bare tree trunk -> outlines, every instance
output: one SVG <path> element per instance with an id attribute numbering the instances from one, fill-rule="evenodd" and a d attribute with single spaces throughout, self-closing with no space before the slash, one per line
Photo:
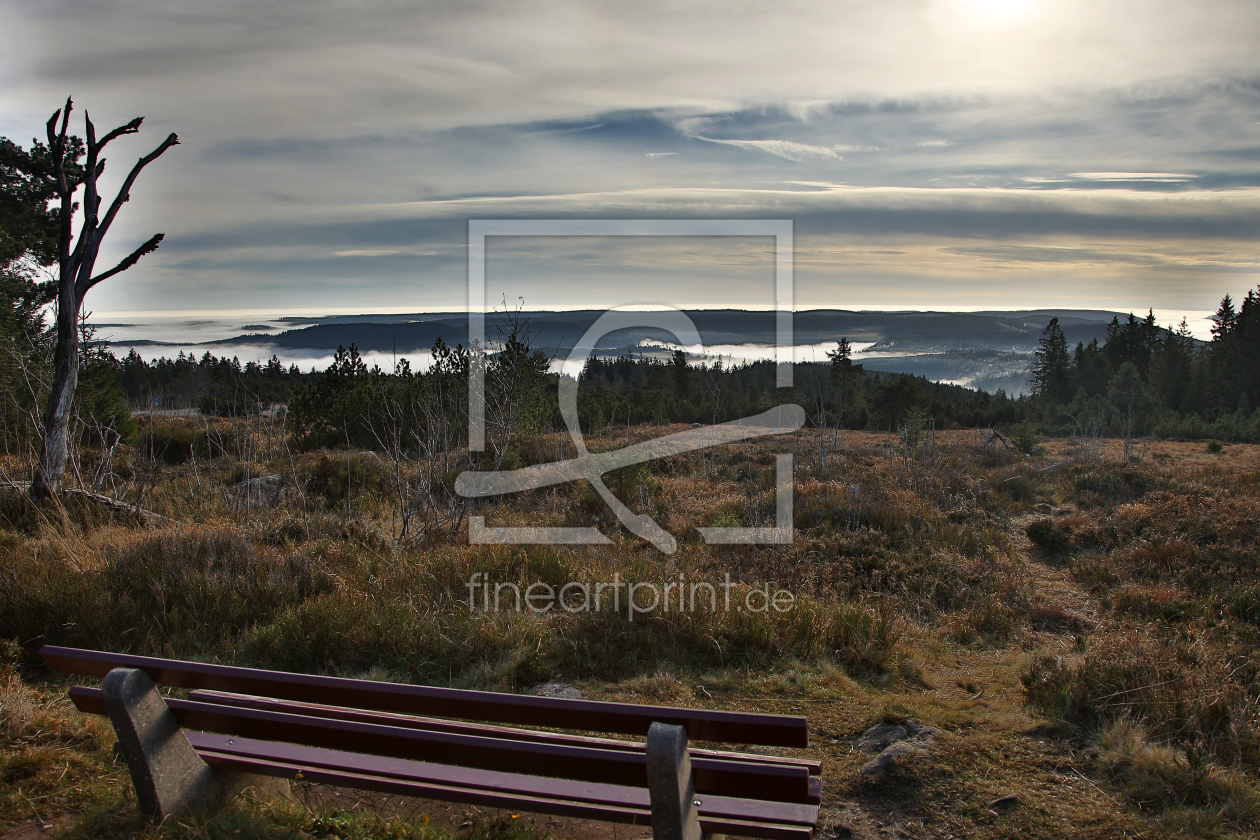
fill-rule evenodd
<path id="1" fill-rule="evenodd" d="M 57 319 L 57 342 L 55 350 L 53 380 L 47 408 L 44 417 L 45 433 L 40 460 L 32 480 L 30 492 L 34 498 L 44 498 L 57 491 L 67 462 L 69 429 L 78 377 L 79 358 L 78 308 L 72 285 L 63 284 L 58 298 Z"/>
<path id="2" fill-rule="evenodd" d="M 52 387 L 44 417 L 45 433 L 39 462 L 29 489 L 33 499 L 42 499 L 58 491 L 69 453 L 69 429 L 78 377 L 79 357 L 79 313 L 86 292 L 97 284 L 134 266 L 143 256 L 157 249 L 164 234 L 153 236 L 113 268 L 93 277 L 94 266 L 102 241 L 124 203 L 129 200 L 129 192 L 141 170 L 179 141 L 175 134 L 170 134 L 154 151 L 136 162 L 103 217 L 97 183 L 106 163 L 99 153 L 116 137 L 137 133 L 144 118 L 138 118 L 105 134 L 98 142 L 92 121 L 85 115 L 87 158 L 80 182 L 69 175 L 76 162 L 74 153 L 66 156 L 72 145 L 67 126 L 73 102 L 68 98 L 65 107 L 55 112 L 46 125 L 50 152 L 53 157 L 56 191 L 60 201 L 60 216 L 57 336 Z M 77 238 L 71 233 L 75 206 L 74 195 L 83 185 L 82 220 Z"/>

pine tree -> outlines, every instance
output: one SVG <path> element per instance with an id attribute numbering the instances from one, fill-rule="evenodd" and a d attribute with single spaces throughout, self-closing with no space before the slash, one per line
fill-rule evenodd
<path id="1" fill-rule="evenodd" d="M 1123 322 L 1115 316 L 1107 328 L 1106 341 L 1103 349 L 1111 368 L 1118 371 L 1126 362 L 1133 364 L 1144 382 L 1148 375 L 1152 358 L 1160 343 L 1160 330 L 1153 315 L 1153 311 L 1148 311 L 1148 315 L 1142 319 L 1137 319 L 1131 312 Z"/>
<path id="2" fill-rule="evenodd" d="M 1216 408 L 1229 413 L 1245 395 L 1253 402 L 1260 398 L 1260 294 L 1251 289 L 1237 311 L 1230 296 L 1226 295 L 1214 317 L 1216 323 L 1212 329 L 1213 339 L 1210 346 L 1210 367 Z"/>
<path id="3" fill-rule="evenodd" d="M 1231 296 L 1226 294 L 1213 318 L 1214 324 L 1210 331 L 1214 341 L 1222 339 L 1232 331 L 1237 321 L 1237 314 Z"/>
<path id="4" fill-rule="evenodd" d="M 1094 397 L 1105 394 L 1111 375 L 1111 368 L 1103 349 L 1096 338 L 1087 345 L 1079 341 L 1073 357 L 1073 376 L 1079 388 L 1084 390 L 1087 396 Z"/>
<path id="5" fill-rule="evenodd" d="M 840 337 L 836 350 L 826 353 L 831 362 L 829 377 L 830 383 L 835 393 L 839 407 L 839 414 L 842 423 L 850 394 L 858 378 L 864 376 L 865 372 L 862 365 L 853 363 L 851 345 L 846 337 Z"/>
<path id="6" fill-rule="evenodd" d="M 1132 454 L 1134 433 L 1145 402 L 1145 386 L 1134 363 L 1125 361 L 1108 385 L 1112 402 L 1119 415 L 1124 446 L 1124 461 L 1128 461 Z"/>
<path id="7" fill-rule="evenodd" d="M 689 399 L 692 381 L 692 373 L 688 365 L 685 352 L 680 349 L 675 349 L 671 358 L 672 375 L 676 399 L 681 402 Z"/>
<path id="8" fill-rule="evenodd" d="M 1071 399 L 1076 387 L 1066 340 L 1057 317 L 1051 319 L 1044 331 L 1038 347 L 1034 354 L 1031 377 L 1033 394 L 1050 400 L 1057 403 L 1065 403 Z"/>
<path id="9" fill-rule="evenodd" d="M 54 169 L 49 149 L 35 140 L 27 150 L 7 138 L 0 137 L 0 396 L 0 436 L 8 447 L 37 439 L 29 419 L 37 415 L 36 404 L 45 396 L 39 385 L 48 379 L 51 347 L 43 313 L 56 291 L 49 285 L 36 282 L 38 268 L 56 263 L 59 231 L 58 213 L 48 210 L 48 202 L 55 194 Z M 83 146 L 78 137 L 67 137 L 65 175 L 72 184 L 81 181 Z"/>
<path id="10" fill-rule="evenodd" d="M 1180 410 L 1186 399 L 1186 392 L 1190 383 L 1195 351 L 1195 343 L 1184 317 L 1177 330 L 1167 329 L 1152 360 L 1149 376 L 1149 382 L 1162 403 L 1171 409 Z"/>
<path id="11" fill-rule="evenodd" d="M 1230 336 L 1233 345 L 1234 376 L 1237 380 L 1241 398 L 1246 396 L 1252 406 L 1260 402 L 1260 287 L 1249 291 L 1240 309 Z"/>

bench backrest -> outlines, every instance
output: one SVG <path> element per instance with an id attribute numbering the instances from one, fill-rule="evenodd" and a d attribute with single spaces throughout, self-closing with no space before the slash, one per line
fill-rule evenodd
<path id="1" fill-rule="evenodd" d="M 144 670 L 155 684 L 190 689 L 201 689 L 414 715 L 645 736 L 653 722 L 684 726 L 689 739 L 751 745 L 794 747 L 808 746 L 807 722 L 804 717 L 687 709 L 595 701 L 562 699 L 307 675 L 45 645 L 38 654 L 55 671 L 102 678 L 112 669 L 122 667 Z"/>

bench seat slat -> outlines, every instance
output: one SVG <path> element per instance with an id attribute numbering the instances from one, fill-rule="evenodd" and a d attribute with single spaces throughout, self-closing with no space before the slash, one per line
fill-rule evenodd
<path id="1" fill-rule="evenodd" d="M 496 789 L 492 787 L 470 787 L 427 776 L 385 775 L 343 768 L 354 765 L 352 758 L 338 767 L 325 767 L 275 759 L 239 752 L 230 753 L 198 749 L 199 753 L 211 766 L 294 779 L 298 777 L 317 782 L 448 801 L 522 810 L 530 812 L 650 826 L 650 811 L 646 805 L 640 807 L 615 795 L 603 801 L 593 797 L 582 800 Z M 817 808 L 812 821 L 790 823 L 762 821 L 731 807 L 729 800 L 719 804 L 721 813 L 701 807 L 700 821 L 703 831 L 770 840 L 810 840 Z"/>
<path id="2" fill-rule="evenodd" d="M 60 672 L 103 677 L 116 666 L 143 669 L 156 684 L 192 689 L 205 689 L 409 714 L 645 736 L 653 722 L 684 726 L 689 739 L 769 746 L 807 747 L 807 720 L 802 717 L 687 709 L 583 700 L 573 700 L 366 681 L 225 666 L 44 645 L 38 654 L 50 667 Z"/>
<path id="3" fill-rule="evenodd" d="M 648 791 L 643 788 L 573 781 L 506 772 L 479 770 L 435 763 L 391 758 L 205 733 L 189 732 L 189 740 L 198 752 L 234 755 L 314 768 L 337 769 L 377 776 L 395 777 L 459 787 L 585 802 L 647 811 L 650 807 Z M 700 814 L 720 818 L 812 825 L 817 821 L 818 806 L 705 795 L 699 808 Z"/>
<path id="4" fill-rule="evenodd" d="M 639 787 L 646 785 L 645 754 L 555 744 L 510 742 L 483 736 L 416 730 L 378 724 L 320 718 L 253 709 L 228 707 L 202 702 L 166 698 L 166 703 L 182 728 L 303 744 L 309 746 L 362 751 L 398 758 L 439 760 L 457 753 L 462 766 L 488 770 L 512 771 L 522 766 L 545 766 L 549 776 Z M 753 799 L 768 799 L 808 804 L 815 796 L 806 767 L 772 764 L 753 764 L 698 757 L 691 761 L 697 792 Z M 72 700 L 84 711 L 90 699 L 82 689 L 71 689 Z"/>
<path id="5" fill-rule="evenodd" d="M 643 742 L 494 726 L 362 710 L 321 704 L 305 703 L 206 690 L 194 690 L 188 694 L 190 700 L 243 707 L 287 712 L 336 719 L 383 723 L 408 728 L 484 735 L 488 737 L 501 737 L 519 741 L 594 746 L 606 749 L 643 752 L 645 747 Z M 820 775 L 822 761 L 787 757 L 690 748 L 689 753 L 693 756 L 719 758 L 725 760 L 805 766 L 811 775 Z"/>

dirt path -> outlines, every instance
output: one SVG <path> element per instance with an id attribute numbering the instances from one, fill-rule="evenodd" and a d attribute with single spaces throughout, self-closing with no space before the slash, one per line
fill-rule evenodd
<path id="1" fill-rule="evenodd" d="M 1043 553 L 1027 536 L 1026 529 L 1031 522 L 1045 518 L 1058 518 L 1076 512 L 1066 508 L 1050 509 L 1050 505 L 1039 505 L 1037 512 L 1011 519 L 1009 531 L 1012 541 L 1024 556 L 1026 573 L 1032 589 L 1033 601 L 1029 613 L 1029 622 L 1033 630 L 1072 635 L 1093 631 L 1101 625 L 1104 614 L 1099 600 L 1073 578 L 1069 566 L 1065 563 L 1061 565 L 1048 560 Z"/>

